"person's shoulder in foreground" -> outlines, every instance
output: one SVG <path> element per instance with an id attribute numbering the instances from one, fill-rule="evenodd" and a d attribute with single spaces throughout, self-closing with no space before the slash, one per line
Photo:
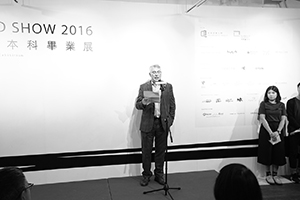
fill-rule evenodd
<path id="1" fill-rule="evenodd" d="M 0 200 L 29 200 L 31 199 L 30 188 L 35 184 L 29 183 L 27 182 L 26 178 L 21 169 L 20 169 L 16 167 L 5 167 L 1 169 L 0 170 Z"/>
<path id="2" fill-rule="evenodd" d="M 243 165 L 238 163 L 233 163 L 225 166 L 221 169 L 219 174 L 215 182 L 214 191 L 214 195 L 216 200 L 262 200 L 262 195 L 261 190 L 256 177 L 250 169 Z"/>

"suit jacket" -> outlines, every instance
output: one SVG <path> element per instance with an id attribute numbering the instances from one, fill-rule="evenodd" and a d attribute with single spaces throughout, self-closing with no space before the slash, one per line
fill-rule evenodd
<path id="1" fill-rule="evenodd" d="M 298 108 L 297 104 L 298 98 L 297 100 L 295 96 L 287 101 L 287 118 L 289 122 L 288 125 L 288 132 L 290 133 L 300 128 L 299 116 L 300 116 L 299 112 L 300 108 Z"/>
<path id="2" fill-rule="evenodd" d="M 140 87 L 138 96 L 136 100 L 135 107 L 139 110 L 143 110 L 141 119 L 140 130 L 144 132 L 149 132 L 152 130 L 154 121 L 154 111 L 155 107 L 153 102 L 148 105 L 144 105 L 142 104 L 142 100 L 144 97 L 144 91 L 152 91 L 152 86 L 151 81 L 149 81 L 139 86 Z M 160 111 L 162 123 L 162 125 L 165 131 L 167 130 L 167 126 L 168 124 L 168 128 L 172 125 L 174 120 L 175 114 L 176 105 L 175 104 L 175 100 L 173 92 L 173 88 L 171 84 L 167 83 L 164 87 L 165 89 L 161 93 L 160 107 Z"/>

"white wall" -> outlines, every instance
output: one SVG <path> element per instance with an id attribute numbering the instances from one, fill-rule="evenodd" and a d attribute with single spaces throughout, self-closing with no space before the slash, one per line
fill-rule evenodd
<path id="1" fill-rule="evenodd" d="M 35 8 L 20 6 L 0 6 L 0 94 L 0 156 L 24 155 L 140 147 L 140 138 L 138 129 L 140 113 L 133 108 L 140 84 L 148 80 L 148 67 L 154 63 L 162 66 L 164 80 L 173 84 L 177 106 L 176 121 L 172 128 L 174 141 L 172 145 L 257 138 L 255 116 L 258 106 L 267 86 L 274 84 L 278 86 L 284 101 L 294 95 L 299 81 L 300 15 L 299 10 L 285 9 L 202 6 L 185 15 L 186 6 L 157 4 L 104 2 L 95 0 L 83 1 L 52 1 L 40 0 L 29 3 Z M 132 175 L 140 175 L 140 165 L 128 165 L 34 172 L 26 173 L 30 180 L 36 183 L 50 183 Z M 256 158 L 190 161 L 170 163 L 170 172 L 213 169 L 217 170 L 226 163 L 236 161 L 247 164 L 253 171 L 257 170 Z M 40 32 L 38 24 L 56 26 L 53 34 Z M 28 50 L 27 45 L 28 40 L 38 41 L 38 49 Z M 75 42 L 75 51 L 66 51 L 65 44 L 68 40 Z M 46 45 L 49 40 L 57 42 L 57 50 L 49 50 Z M 85 42 L 92 42 L 93 51 L 83 51 Z M 8 46 L 10 40 L 17 41 L 17 47 Z M 26 26 L 29 22 L 31 30 L 21 28 L 21 22 Z M 224 101 L 220 105 L 213 101 L 220 98 Z M 236 97 L 241 97 L 244 101 L 236 103 Z M 70 28 L 68 34 L 64 36 L 65 27 Z M 238 29 L 240 36 L 231 35 Z M 202 116 L 209 111 L 212 117 Z M 232 104 L 226 104 L 226 100 L 233 100 Z M 200 36 L 206 30 L 207 37 Z M 205 100 L 212 100 L 212 104 L 207 104 Z"/>

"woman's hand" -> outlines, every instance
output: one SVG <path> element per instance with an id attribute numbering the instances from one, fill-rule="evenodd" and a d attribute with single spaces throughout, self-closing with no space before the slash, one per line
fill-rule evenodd
<path id="1" fill-rule="evenodd" d="M 270 135 L 272 141 L 276 141 L 278 136 L 279 136 L 279 134 L 276 130 L 274 133 L 273 131 Z"/>

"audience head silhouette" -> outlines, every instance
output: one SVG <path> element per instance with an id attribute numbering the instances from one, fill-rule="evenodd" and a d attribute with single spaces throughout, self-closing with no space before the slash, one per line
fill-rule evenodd
<path id="1" fill-rule="evenodd" d="M 1 169 L 0 170 L 0 200 L 29 200 L 31 199 L 30 188 L 34 185 L 29 183 L 28 183 L 25 176 L 21 170 L 22 169 L 20 169 L 16 167 L 5 167 Z"/>
<path id="2" fill-rule="evenodd" d="M 245 166 L 241 164 L 234 163 L 227 165 L 221 169 L 219 174 L 216 180 L 214 188 L 214 195 L 216 200 L 262 200 L 262 195 L 261 190 L 256 177 L 252 172 L 252 171 Z"/>

